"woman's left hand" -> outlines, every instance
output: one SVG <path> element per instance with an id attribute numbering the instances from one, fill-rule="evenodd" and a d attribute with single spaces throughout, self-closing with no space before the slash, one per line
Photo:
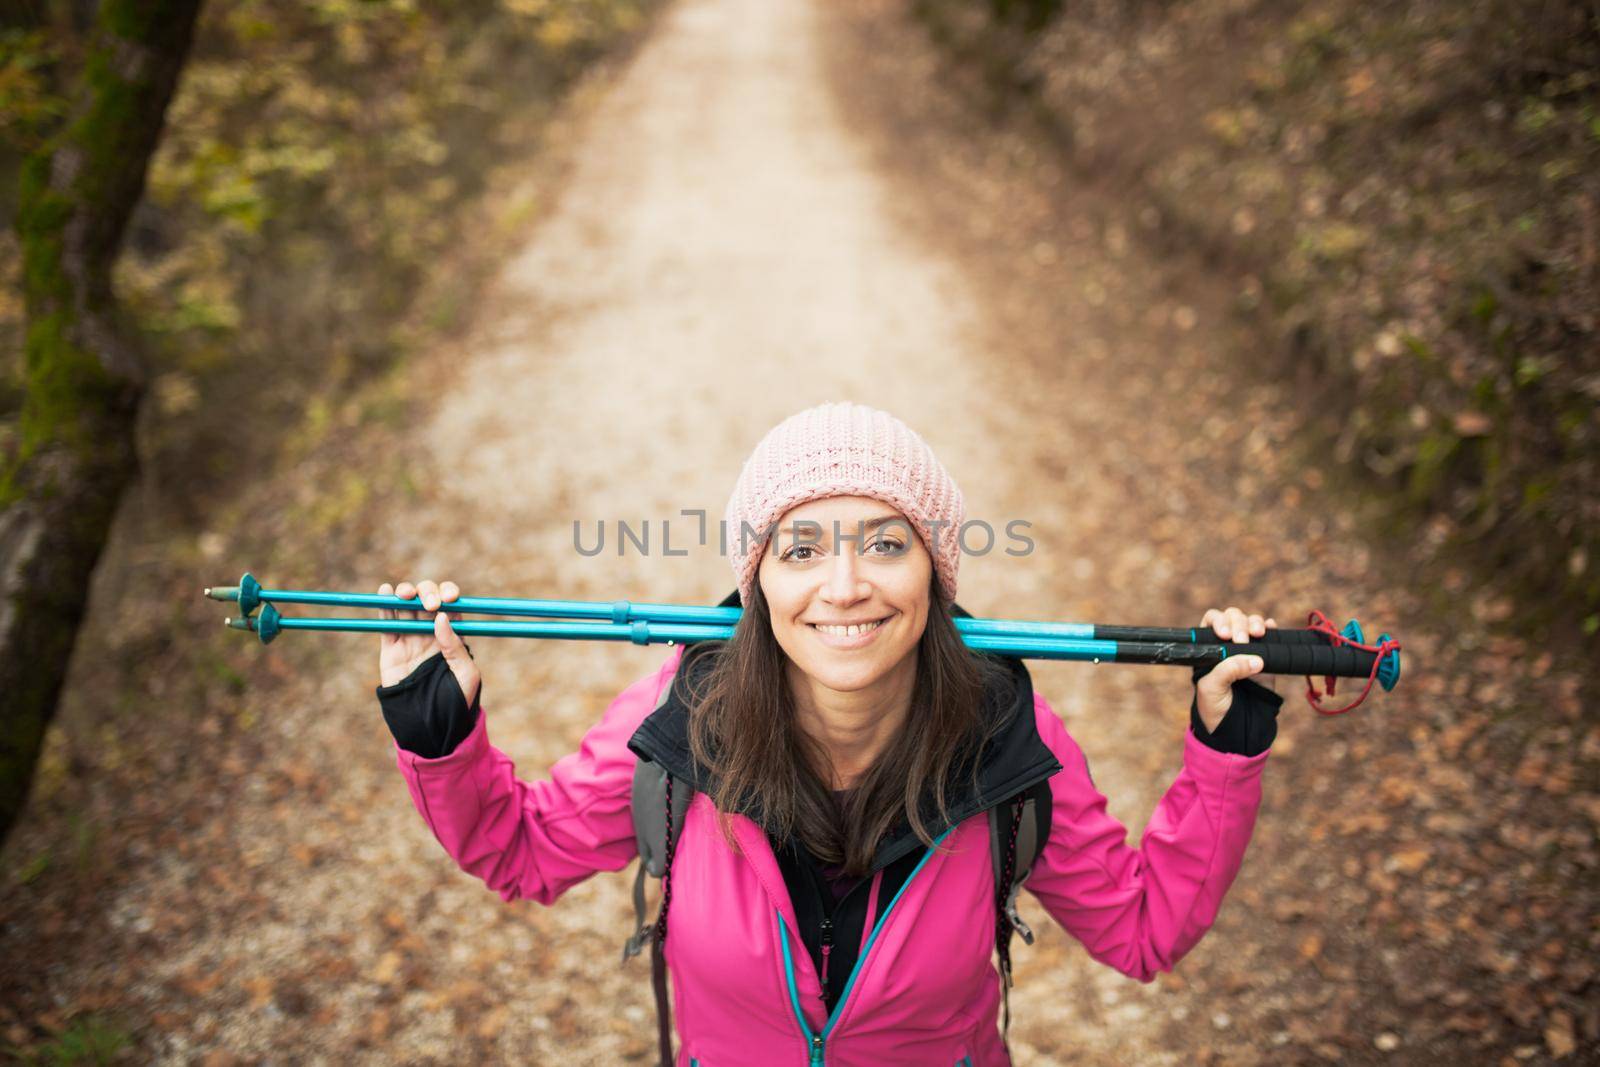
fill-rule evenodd
<path id="1" fill-rule="evenodd" d="M 1208 731 L 1215 731 L 1233 702 L 1233 684 L 1260 672 L 1264 665 L 1260 657 L 1249 655 L 1232 655 L 1223 660 L 1196 681 L 1197 710 Z M 1235 607 L 1224 610 L 1208 609 L 1202 617 L 1201 626 L 1212 626 L 1218 638 L 1238 643 L 1248 642 L 1251 636 L 1260 637 L 1265 635 L 1266 628 L 1278 626 L 1274 619 L 1246 613 Z"/>

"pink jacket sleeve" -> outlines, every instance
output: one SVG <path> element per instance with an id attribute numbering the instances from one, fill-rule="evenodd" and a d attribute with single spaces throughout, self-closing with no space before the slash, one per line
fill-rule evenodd
<path id="1" fill-rule="evenodd" d="M 1185 729 L 1183 768 L 1160 800 L 1137 849 L 1127 845 L 1127 827 L 1106 812 L 1106 798 L 1094 787 L 1082 752 L 1044 697 L 1034 694 L 1039 734 L 1064 766 L 1051 780 L 1053 810 L 1049 838 L 1025 884 L 1060 925 L 1080 940 L 1094 958 L 1142 982 L 1151 982 L 1158 971 L 1170 971 L 1214 923 L 1221 901 L 1241 867 L 1261 799 L 1260 779 L 1268 752 L 1249 757 L 1214 751 Z"/>
<path id="2" fill-rule="evenodd" d="M 636 727 L 654 708 L 682 653 L 680 648 L 657 670 L 626 687 L 612 702 L 601 720 L 584 735 L 579 749 L 554 763 L 548 780 L 526 781 L 518 778 L 511 759 L 489 743 L 486 730 L 487 710 L 482 708 L 474 731 L 449 754 L 433 760 L 396 747 L 398 763 L 417 809 L 443 847 L 464 870 L 481 879 L 506 900 L 532 899 L 548 906 L 576 883 L 601 870 L 621 870 L 638 854 L 630 811 L 632 778 L 637 758 L 626 746 Z"/>

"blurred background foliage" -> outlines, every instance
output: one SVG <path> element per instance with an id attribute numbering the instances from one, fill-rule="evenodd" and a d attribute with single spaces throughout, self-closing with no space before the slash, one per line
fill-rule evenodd
<path id="1" fill-rule="evenodd" d="M 919 13 L 959 61 L 983 69 L 987 91 L 1035 109 L 1081 175 L 1136 191 L 1141 226 L 1175 253 L 1196 254 L 1237 283 L 1237 310 L 1261 324 L 1268 343 L 1240 358 L 1249 371 L 1301 383 L 1312 448 L 1339 460 L 1348 483 L 1385 502 L 1392 535 L 1465 552 L 1521 585 L 1520 622 L 1600 632 L 1600 76 L 1600 8 L 1588 0 L 1377 0 L 1316 0 L 1289 4 L 1239 0 L 916 0 Z"/>
<path id="2" fill-rule="evenodd" d="M 1255 371 L 1300 381 L 1315 442 L 1371 493 L 1392 500 L 1393 533 L 1468 550 L 1547 595 L 1523 599 L 1534 621 L 1554 622 L 1576 605 L 1586 633 L 1600 632 L 1600 81 L 1600 16 L 1586 0 L 1267 3 L 1249 0 L 917 0 L 918 11 L 959 59 L 983 67 L 994 92 L 1035 106 L 1083 174 L 1134 183 L 1150 238 L 1201 256 L 1238 279 L 1238 311 L 1259 321 L 1272 341 L 1246 358 Z M 328 421 L 324 397 L 405 355 L 421 331 L 450 328 L 466 307 L 472 279 L 448 267 L 466 207 L 575 75 L 638 24 L 656 0 L 247 0 L 208 7 L 118 273 L 124 299 L 149 333 L 154 373 L 143 446 L 149 470 L 182 469 L 186 493 L 218 487 L 243 444 L 237 421 L 205 414 L 251 405 L 259 428 Z M 11 212 L 17 164 L 61 119 L 92 5 L 84 0 L 17 0 L 0 15 L 0 206 Z M 0 435 L 20 402 L 21 311 L 15 237 L 0 231 Z"/>
<path id="3" fill-rule="evenodd" d="M 164 500 L 179 521 L 197 518 L 206 493 L 280 449 L 296 426 L 312 435 L 330 418 L 330 401 L 356 382 L 405 358 L 424 334 L 456 325 L 477 281 L 457 253 L 474 202 L 506 163 L 526 156 L 566 86 L 598 57 L 631 38 L 656 0 L 242 0 L 207 5 L 118 267 L 119 294 L 146 336 L 152 386 L 141 422 L 141 452 L 148 477 L 183 484 Z M 90 13 L 82 2 L 23 0 L 0 17 L 0 206 L 12 216 L 19 161 L 46 138 L 63 116 L 83 52 Z M 16 236 L 7 226 L 0 241 L 0 434 L 19 409 L 23 317 Z"/>

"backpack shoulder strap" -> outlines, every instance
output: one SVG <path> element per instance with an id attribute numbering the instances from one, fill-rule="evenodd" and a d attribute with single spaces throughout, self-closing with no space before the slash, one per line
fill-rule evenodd
<path id="1" fill-rule="evenodd" d="M 676 843 L 680 838 L 694 790 L 692 783 L 670 773 L 656 762 L 640 758 L 635 765 L 631 795 L 631 813 L 640 858 L 632 891 L 636 926 L 624 945 L 623 962 L 640 953 L 645 943 L 650 943 L 652 984 L 657 1011 L 660 1067 L 670 1067 L 674 1061 L 666 968 L 662 944 L 665 933 L 665 917 L 670 898 L 670 883 L 665 882 Z M 656 919 L 646 922 L 644 886 L 647 875 L 664 880 L 663 899 Z M 657 710 L 667 701 L 673 682 L 669 681 L 658 698 Z"/>
<path id="2" fill-rule="evenodd" d="M 1026 944 L 1033 944 L 1033 933 L 1021 918 L 1016 906 L 1017 896 L 1048 836 L 1053 811 L 1048 779 L 990 808 L 988 812 L 995 886 L 996 918 L 996 950 L 1000 966 L 1004 1006 L 1003 1043 L 1009 1031 L 1009 991 L 1011 984 L 1010 942 L 1014 930 L 1021 933 Z"/>
<path id="3" fill-rule="evenodd" d="M 1031 944 L 1034 936 L 1015 909 L 1015 901 L 1022 885 L 1030 874 L 1035 860 L 1047 840 L 1051 821 L 1051 794 L 1047 779 L 988 809 L 991 844 L 991 854 L 996 890 L 1007 925 L 1022 934 L 1025 943 Z M 1008 851 L 1011 859 L 1011 872 L 1008 879 L 1006 872 Z M 1019 801 L 1021 805 L 1021 819 L 1016 818 Z"/>
<path id="4" fill-rule="evenodd" d="M 645 877 L 661 878 L 666 874 L 668 818 L 666 812 L 669 775 L 665 768 L 653 761 L 640 758 L 635 765 L 631 793 L 631 814 L 640 859 L 632 892 L 636 920 L 633 932 L 625 942 L 623 953 L 624 962 L 638 954 L 653 935 L 655 921 L 645 922 Z M 688 807 L 694 792 L 692 784 L 674 775 L 672 779 L 671 837 L 674 842 L 680 838 Z M 665 704 L 672 684 L 670 679 L 658 699 L 656 709 Z"/>

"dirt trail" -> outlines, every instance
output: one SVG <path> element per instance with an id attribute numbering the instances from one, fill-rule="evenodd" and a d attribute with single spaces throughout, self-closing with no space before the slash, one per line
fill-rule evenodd
<path id="1" fill-rule="evenodd" d="M 355 588 L 404 577 L 455 578 L 466 592 L 713 603 L 732 587 L 727 565 L 680 511 L 703 508 L 715 524 L 742 459 L 768 425 L 808 404 L 845 396 L 894 411 L 926 436 L 966 490 L 971 518 L 1032 523 L 1033 554 L 966 557 L 961 604 L 978 615 L 1180 624 L 1214 603 L 1272 610 L 1288 625 L 1303 608 L 1359 605 L 1425 655 L 1436 642 L 1385 587 L 1377 554 L 1346 521 L 1319 516 L 1307 485 L 1277 471 L 1273 444 L 1291 429 L 1279 395 L 1227 379 L 1226 295 L 1190 266 L 1182 290 L 1163 290 L 1171 266 L 1150 262 L 1104 192 L 1065 196 L 1069 181 L 1002 128 L 981 131 L 941 88 L 933 54 L 898 2 L 679 0 L 592 112 L 552 208 L 493 287 L 468 337 L 432 363 L 442 387 L 418 440 L 418 500 L 376 505 L 377 542 L 339 566 Z M 29 992 L 41 1002 L 121 1013 L 153 1059 L 225 1062 L 647 1062 L 653 1049 L 647 966 L 617 964 L 628 917 L 628 873 L 595 877 L 551 908 L 507 906 L 452 866 L 409 805 L 373 700 L 374 650 L 349 639 L 349 656 L 248 699 L 276 709 L 252 741 L 202 756 L 230 781 L 227 795 L 203 794 L 205 775 L 178 774 L 169 795 L 128 799 L 152 839 L 125 829 L 121 862 L 92 901 L 100 950 L 56 959 Z M 1290 790 L 1326 788 L 1359 725 L 1317 721 L 1290 695 L 1255 846 L 1219 926 L 1184 965 L 1203 980 L 1141 986 L 1092 961 L 1028 899 L 1024 909 L 1041 943 L 1019 951 L 1012 1042 L 1018 1064 L 1180 1064 L 1218 1036 L 1265 1049 L 1312 1042 L 1277 1025 L 1247 976 L 1294 956 L 1290 932 L 1251 921 L 1273 869 L 1340 878 L 1334 853 L 1302 848 L 1303 821 L 1276 809 Z M 1183 671 L 1036 664 L 1033 675 L 1087 751 L 1112 809 L 1136 834 L 1178 765 L 1190 686 Z M 664 652 L 616 646 L 480 641 L 491 737 L 533 777 L 571 749 L 618 689 L 658 665 Z M 11 887 L 0 951 L 18 959 L 62 932 L 36 889 Z M 651 556 L 615 555 L 617 519 L 651 524 Z M 605 519 L 608 551 L 590 559 L 573 550 L 573 522 L 590 542 Z M 66 823 L 27 828 L 26 847 L 72 835 Z M 670 519 L 678 557 L 661 554 L 661 521 Z M 1363 1030 L 1347 1057 L 1380 1056 Z M 1409 711 L 1403 690 L 1381 704 L 1392 717 Z"/>

